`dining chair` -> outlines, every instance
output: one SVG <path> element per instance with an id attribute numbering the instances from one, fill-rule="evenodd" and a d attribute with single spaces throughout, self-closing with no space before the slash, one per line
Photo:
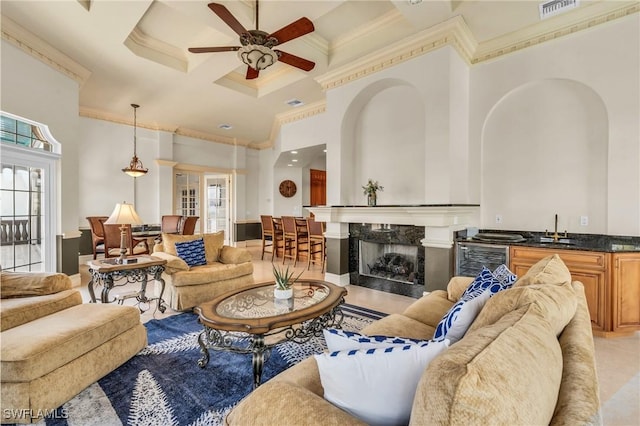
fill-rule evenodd
<path id="1" fill-rule="evenodd" d="M 121 232 L 120 227 L 125 226 L 126 230 L 125 243 L 127 250 L 127 255 L 149 254 L 149 248 L 146 239 L 142 240 L 138 240 L 133 238 L 130 224 L 123 225 L 117 224 L 103 224 L 104 232 L 105 258 L 116 257 L 120 256 L 121 238 Z"/>
<path id="2" fill-rule="evenodd" d="M 89 221 L 92 240 L 92 247 L 93 257 L 94 261 L 97 257 L 97 254 L 101 253 L 105 253 L 104 240 L 104 233 L 103 222 L 107 220 L 109 216 L 90 216 L 85 218 Z"/>
<path id="3" fill-rule="evenodd" d="M 308 234 L 299 232 L 295 217 L 291 216 L 282 216 L 283 232 L 283 265 L 287 258 L 294 259 L 294 267 L 295 267 L 299 258 L 300 253 L 308 253 Z"/>
<path id="4" fill-rule="evenodd" d="M 324 222 L 315 221 L 313 218 L 306 218 L 308 234 L 308 264 L 307 269 L 310 269 L 311 263 L 315 264 L 319 262 L 321 265 L 321 272 L 324 272 L 326 257 L 326 240 L 324 234 Z M 316 253 L 320 255 L 318 260 L 315 257 Z"/>
<path id="5" fill-rule="evenodd" d="M 161 231 L 165 233 L 180 234 L 181 230 L 183 218 L 181 215 L 163 215 L 161 219 Z"/>
<path id="6" fill-rule="evenodd" d="M 199 218 L 199 216 L 186 216 L 188 217 L 184 217 L 181 233 L 184 235 L 193 235 L 195 231 L 196 224 Z"/>
<path id="7" fill-rule="evenodd" d="M 274 258 L 277 254 L 278 244 L 279 241 L 282 241 L 282 232 L 276 231 L 275 227 L 274 218 L 270 215 L 261 215 L 262 235 L 262 243 L 261 260 L 263 260 L 265 252 L 272 254 L 271 259 L 272 263 Z M 268 250 L 269 246 L 272 249 Z"/>

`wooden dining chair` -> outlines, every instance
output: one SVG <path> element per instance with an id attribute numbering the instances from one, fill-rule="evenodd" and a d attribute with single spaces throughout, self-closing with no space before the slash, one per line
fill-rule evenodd
<path id="1" fill-rule="evenodd" d="M 184 235 L 193 235 L 195 231 L 196 224 L 199 218 L 199 216 L 186 216 L 183 221 L 181 233 Z"/>
<path id="2" fill-rule="evenodd" d="M 295 217 L 291 216 L 282 216 L 283 232 L 283 265 L 287 258 L 294 259 L 294 267 L 295 267 L 301 253 L 308 253 L 308 236 L 304 233 L 299 232 Z"/>
<path id="3" fill-rule="evenodd" d="M 315 264 L 319 262 L 321 265 L 321 272 L 324 272 L 326 257 L 326 240 L 324 234 L 324 223 L 316 221 L 312 218 L 306 218 L 308 234 L 308 264 L 307 269 L 310 269 L 311 263 Z M 319 259 L 315 259 L 315 255 L 319 255 Z"/>
<path id="4" fill-rule="evenodd" d="M 261 260 L 264 260 L 264 253 L 272 253 L 271 260 L 273 263 L 274 256 L 277 250 L 276 234 L 274 232 L 274 223 L 272 215 L 261 215 L 261 226 L 262 230 L 261 235 Z M 267 249 L 270 247 L 270 250 Z"/>
<path id="5" fill-rule="evenodd" d="M 109 216 L 90 216 L 85 218 L 89 221 L 92 240 L 92 247 L 93 257 L 94 261 L 97 257 L 97 254 L 101 253 L 105 253 L 104 240 L 104 233 L 103 222 L 107 220 Z"/>
<path id="6" fill-rule="evenodd" d="M 116 257 L 120 256 L 121 238 L 121 232 L 120 227 L 123 225 L 115 224 L 103 224 L 104 232 L 105 258 Z M 124 225 L 126 229 L 125 244 L 127 251 L 127 255 L 149 254 L 149 248 L 146 240 L 138 240 L 133 238 L 130 224 Z"/>
<path id="7" fill-rule="evenodd" d="M 161 231 L 164 233 L 178 234 L 181 232 L 182 226 L 183 217 L 180 215 L 163 215 L 161 219 Z"/>

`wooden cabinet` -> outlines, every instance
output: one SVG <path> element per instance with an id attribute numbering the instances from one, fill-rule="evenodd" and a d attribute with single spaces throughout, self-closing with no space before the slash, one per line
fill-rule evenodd
<path id="1" fill-rule="evenodd" d="M 612 331 L 619 333 L 633 332 L 640 329 L 640 253 L 616 253 L 612 255 L 611 287 L 612 291 Z"/>
<path id="2" fill-rule="evenodd" d="M 597 332 L 605 332 L 611 327 L 607 312 L 607 293 L 609 273 L 609 253 L 587 251 L 563 250 L 513 246 L 510 249 L 510 269 L 519 276 L 524 275 L 530 267 L 545 257 L 555 253 L 559 254 L 571 273 L 572 279 L 583 283 L 593 329 Z"/>

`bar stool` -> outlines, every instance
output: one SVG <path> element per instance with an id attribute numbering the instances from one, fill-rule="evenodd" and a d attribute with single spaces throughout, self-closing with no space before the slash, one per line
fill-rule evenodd
<path id="1" fill-rule="evenodd" d="M 307 269 L 310 269 L 311 263 L 315 264 L 319 262 L 321 265 L 321 272 L 324 272 L 326 257 L 326 242 L 324 234 L 324 222 L 315 221 L 312 217 L 307 219 L 308 241 L 308 264 Z M 315 259 L 315 254 L 320 254 L 320 259 Z"/>
<path id="2" fill-rule="evenodd" d="M 283 232 L 283 264 L 288 257 L 294 260 L 294 267 L 296 266 L 300 253 L 309 253 L 308 244 L 308 237 L 300 234 L 296 223 L 296 219 L 292 216 L 282 216 Z"/>
<path id="3" fill-rule="evenodd" d="M 265 252 L 272 254 L 271 260 L 273 263 L 274 256 L 277 256 L 278 241 L 282 241 L 282 233 L 276 230 L 275 227 L 274 218 L 270 215 L 261 215 L 262 233 L 262 249 L 261 260 L 263 260 Z M 271 247 L 270 251 L 266 248 Z"/>

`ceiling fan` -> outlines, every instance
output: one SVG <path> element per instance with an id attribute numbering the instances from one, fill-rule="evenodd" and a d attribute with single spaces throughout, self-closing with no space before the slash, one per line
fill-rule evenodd
<path id="1" fill-rule="evenodd" d="M 246 75 L 246 79 L 256 79 L 259 75 L 259 71 L 267 68 L 278 60 L 305 71 L 310 71 L 314 68 L 315 63 L 306 59 L 272 48 L 274 47 L 314 31 L 314 25 L 308 18 L 304 17 L 297 20 L 271 34 L 259 30 L 258 0 L 256 0 L 256 30 L 246 30 L 242 24 L 234 17 L 224 5 L 216 3 L 209 3 L 208 7 L 232 29 L 239 35 L 241 46 L 198 47 L 188 48 L 188 52 L 199 53 L 238 51 L 238 57 L 248 66 Z"/>

